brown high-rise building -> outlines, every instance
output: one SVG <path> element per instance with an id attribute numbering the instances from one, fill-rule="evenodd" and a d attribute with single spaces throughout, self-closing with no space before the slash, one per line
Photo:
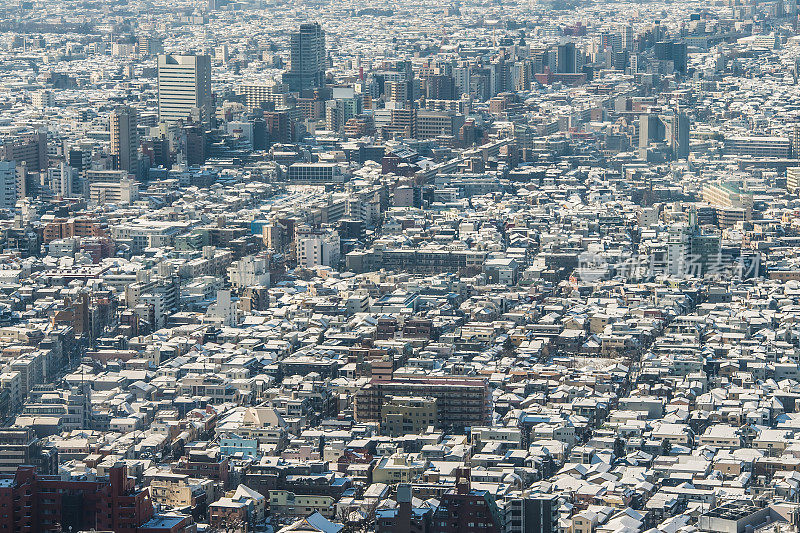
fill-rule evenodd
<path id="1" fill-rule="evenodd" d="M 32 533 L 61 530 L 79 531 L 88 530 L 114 531 L 118 533 L 133 533 L 154 514 L 154 509 L 147 489 L 136 490 L 133 479 L 127 477 L 127 469 L 123 463 L 110 468 L 108 479 L 95 481 L 64 480 L 59 476 L 39 475 L 34 466 L 22 466 L 13 474 L 5 476 L 0 486 L 0 529 L 11 532 Z"/>
<path id="2" fill-rule="evenodd" d="M 437 418 L 436 427 L 449 430 L 461 430 L 467 427 L 490 424 L 489 393 L 487 381 L 482 378 L 462 377 L 395 377 L 384 381 L 374 379 L 357 393 L 354 404 L 356 420 L 360 422 L 381 420 L 381 408 L 390 396 L 426 397 L 437 399 Z"/>
<path id="3" fill-rule="evenodd" d="M 44 447 L 44 442 L 37 437 L 34 430 L 28 427 L 21 428 L 6 428 L 0 429 L 0 475 L 13 475 L 21 465 L 36 465 L 42 473 L 51 473 L 57 470 L 58 461 L 55 449 L 48 449 Z M 12 409 L 20 409 L 17 400 L 12 398 Z"/>
<path id="4" fill-rule="evenodd" d="M 278 143 L 283 144 L 292 143 L 294 135 L 293 122 L 289 113 L 285 111 L 276 111 L 274 112 L 264 112 L 264 119 L 266 123 L 266 128 L 268 135 L 268 144 Z"/>
<path id="5" fill-rule="evenodd" d="M 44 225 L 42 232 L 43 238 L 43 242 L 47 244 L 54 240 L 72 237 L 106 237 L 106 229 L 103 224 L 90 218 L 81 217 L 66 219 L 62 218 L 54 219 Z"/>
<path id="6" fill-rule="evenodd" d="M 123 106 L 112 111 L 110 118 L 110 128 L 111 152 L 115 169 L 124 170 L 137 177 L 139 173 L 138 155 L 139 143 L 137 127 L 138 123 L 138 111 L 130 106 Z"/>
<path id="7" fill-rule="evenodd" d="M 378 513 L 376 523 L 376 533 L 428 533 L 431 529 L 432 510 L 429 508 L 413 507 L 412 496 L 412 485 L 408 483 L 399 483 L 397 489 L 397 507 L 390 509 L 381 509 Z"/>
<path id="8" fill-rule="evenodd" d="M 432 75 L 424 78 L 426 98 L 430 99 L 445 100 L 451 100 L 456 98 L 455 82 L 452 76 L 438 75 Z"/>
<path id="9" fill-rule="evenodd" d="M 46 133 L 37 133 L 19 138 L 7 139 L 0 144 L 0 160 L 7 161 L 13 161 L 19 164 L 26 162 L 28 170 L 42 170 L 47 168 L 49 163 L 47 147 L 47 137 Z"/>
<path id="10" fill-rule="evenodd" d="M 68 297 L 64 299 L 64 307 L 55 311 L 51 318 L 52 326 L 67 325 L 72 327 L 77 337 L 88 332 L 89 320 L 89 296 L 84 292 L 73 299 Z"/>
<path id="11" fill-rule="evenodd" d="M 456 473 L 456 486 L 442 496 L 441 503 L 433 515 L 431 531 L 435 533 L 499 533 L 502 528 L 502 519 L 493 495 L 487 490 L 472 490 L 470 479 L 470 470 L 466 468 L 457 468 Z M 543 531 L 532 528 L 525 531 Z"/>

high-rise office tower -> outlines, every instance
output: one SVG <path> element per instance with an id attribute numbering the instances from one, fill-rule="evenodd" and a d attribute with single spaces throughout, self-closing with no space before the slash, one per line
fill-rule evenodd
<path id="1" fill-rule="evenodd" d="M 48 168 L 49 159 L 48 155 L 47 134 L 43 132 L 37 132 L 37 133 L 20 137 L 13 137 L 0 146 L 0 160 L 5 161 L 26 162 L 30 170 L 43 170 Z"/>
<path id="2" fill-rule="evenodd" d="M 158 56 L 158 86 L 159 120 L 163 122 L 176 122 L 182 120 L 186 121 L 192 117 L 194 112 L 199 114 L 200 120 L 204 123 L 208 123 L 213 115 L 213 100 L 211 90 L 211 61 L 209 55 L 171 55 L 167 54 Z"/>
<path id="3" fill-rule="evenodd" d="M 283 81 L 288 84 L 290 92 L 300 92 L 323 86 L 325 75 L 325 34 L 321 27 L 318 23 L 301 24 L 299 31 L 292 34 L 290 41 L 290 61 L 289 70 L 284 74 Z"/>
<path id="4" fill-rule="evenodd" d="M 84 175 L 85 171 L 91 168 L 91 163 L 92 149 L 90 145 L 82 146 L 80 144 L 70 147 L 67 153 L 67 161 L 70 167 L 74 168 L 80 175 Z"/>
<path id="5" fill-rule="evenodd" d="M 800 158 L 800 124 L 794 124 L 791 131 L 792 149 L 792 154 L 795 159 Z"/>
<path id="6" fill-rule="evenodd" d="M 137 129 L 138 123 L 138 111 L 130 106 L 123 106 L 112 111 L 110 118 L 110 128 L 111 152 L 115 169 L 124 170 L 138 177 L 139 170 L 138 157 L 139 142 Z"/>
<path id="7" fill-rule="evenodd" d="M 289 97 L 287 84 L 273 80 L 265 80 L 267 81 L 256 83 L 249 83 L 241 85 L 239 91 L 244 97 L 247 109 L 250 110 L 260 108 L 265 104 L 271 104 L 272 108 L 281 108 L 289 106 Z"/>
<path id="8" fill-rule="evenodd" d="M 63 162 L 57 167 L 49 167 L 47 173 L 48 188 L 53 195 L 60 198 L 65 198 L 72 197 L 74 193 L 79 193 L 74 186 L 74 170 Z"/>
<path id="9" fill-rule="evenodd" d="M 678 159 L 687 159 L 689 155 L 689 143 L 690 129 L 689 120 L 686 114 L 681 112 L 667 115 L 662 118 L 665 128 L 665 139 L 672 149 L 674 157 Z"/>
<path id="10" fill-rule="evenodd" d="M 674 70 L 685 75 L 687 67 L 687 46 L 685 42 L 663 41 L 655 42 L 654 51 L 655 59 L 659 61 L 672 61 Z"/>
<path id="11" fill-rule="evenodd" d="M 413 101 L 413 82 L 410 80 L 402 80 L 400 81 L 386 81 L 384 85 L 384 92 L 387 96 L 387 100 L 396 104 L 403 104 Z M 402 105 L 398 107 L 403 107 Z"/>
<path id="12" fill-rule="evenodd" d="M 638 54 L 631 54 L 628 58 L 628 65 L 630 74 L 636 74 L 639 70 L 639 58 Z"/>
<path id="13" fill-rule="evenodd" d="M 621 45 L 621 49 L 628 51 L 632 51 L 633 47 L 634 35 L 632 26 L 628 25 L 620 25 Z"/>
<path id="14" fill-rule="evenodd" d="M 163 53 L 163 39 L 158 36 L 140 36 L 138 42 L 138 54 L 145 56 L 154 56 Z"/>
<path id="15" fill-rule="evenodd" d="M 443 99 L 450 100 L 456 98 L 455 82 L 452 76 L 446 75 L 431 75 L 424 79 L 425 84 L 426 98 L 433 99 Z"/>
<path id="16" fill-rule="evenodd" d="M 639 118 L 639 148 L 647 148 L 651 142 L 658 142 L 664 139 L 665 133 L 663 122 L 662 124 L 657 113 L 642 113 Z"/>
<path id="17" fill-rule="evenodd" d="M 612 54 L 612 68 L 619 70 L 625 70 L 628 65 L 629 54 L 627 50 L 621 50 Z"/>
<path id="18" fill-rule="evenodd" d="M 13 209 L 17 201 L 17 174 L 15 161 L 0 161 L 0 209 Z"/>
<path id="19" fill-rule="evenodd" d="M 355 92 L 353 88 L 333 88 L 333 99 L 326 102 L 326 116 L 327 126 L 329 130 L 340 132 L 344 130 L 344 126 L 349 119 L 355 117 L 363 112 L 363 99 L 361 94 Z"/>
<path id="20" fill-rule="evenodd" d="M 672 44 L 672 58 L 675 71 L 686 74 L 687 68 L 687 44 L 684 42 L 677 42 Z"/>
<path id="21" fill-rule="evenodd" d="M 557 46 L 557 73 L 576 73 L 576 51 L 575 44 L 571 42 L 568 42 Z"/>
<path id="22" fill-rule="evenodd" d="M 653 113 L 642 113 L 639 118 L 639 145 L 640 151 L 646 151 L 651 142 L 666 143 L 672 151 L 673 156 L 677 159 L 687 159 L 689 155 L 689 147 L 690 125 L 688 117 L 685 113 L 679 111 L 663 114 Z"/>
<path id="23" fill-rule="evenodd" d="M 623 50 L 622 43 L 622 35 L 619 33 L 612 33 L 610 40 L 610 47 L 613 52 L 618 52 Z"/>

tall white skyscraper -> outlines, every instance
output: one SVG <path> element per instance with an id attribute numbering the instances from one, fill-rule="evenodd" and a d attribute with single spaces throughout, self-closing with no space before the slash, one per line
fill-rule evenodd
<path id="1" fill-rule="evenodd" d="M 201 122 L 208 123 L 214 111 L 211 89 L 211 61 L 209 55 L 175 55 L 163 54 L 158 56 L 159 121 L 166 122 L 188 121 L 192 116 L 193 110 L 198 110 Z"/>

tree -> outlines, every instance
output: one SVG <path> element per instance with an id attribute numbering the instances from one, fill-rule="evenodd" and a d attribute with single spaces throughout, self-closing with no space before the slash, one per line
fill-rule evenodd
<path id="1" fill-rule="evenodd" d="M 672 447 L 671 443 L 668 439 L 664 439 L 662 442 L 662 455 L 669 455 L 670 452 Z"/>
<path id="2" fill-rule="evenodd" d="M 359 506 L 359 508 L 347 507 L 341 507 L 337 509 L 336 519 L 344 525 L 341 533 L 368 533 L 375 530 L 376 513 L 379 503 L 377 499 L 368 504 Z M 353 514 L 360 510 L 363 514 L 354 519 Z"/>
<path id="3" fill-rule="evenodd" d="M 625 455 L 625 442 L 622 438 L 616 437 L 614 444 L 614 454 L 615 458 L 619 459 Z"/>
<path id="4" fill-rule="evenodd" d="M 503 356 L 510 356 L 514 355 L 515 351 L 515 346 L 510 336 L 508 336 L 503 343 L 502 348 L 502 352 Z"/>

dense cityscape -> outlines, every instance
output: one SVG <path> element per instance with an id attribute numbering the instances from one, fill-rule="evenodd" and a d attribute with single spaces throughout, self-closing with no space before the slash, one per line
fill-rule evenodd
<path id="1" fill-rule="evenodd" d="M 356 3 L 333 0 L 3 0 L 0 14 L 0 533 L 88 532 L 145 533 L 798 533 L 800 526 L 800 13 L 797 0 L 627 1 L 471 0 Z"/>

